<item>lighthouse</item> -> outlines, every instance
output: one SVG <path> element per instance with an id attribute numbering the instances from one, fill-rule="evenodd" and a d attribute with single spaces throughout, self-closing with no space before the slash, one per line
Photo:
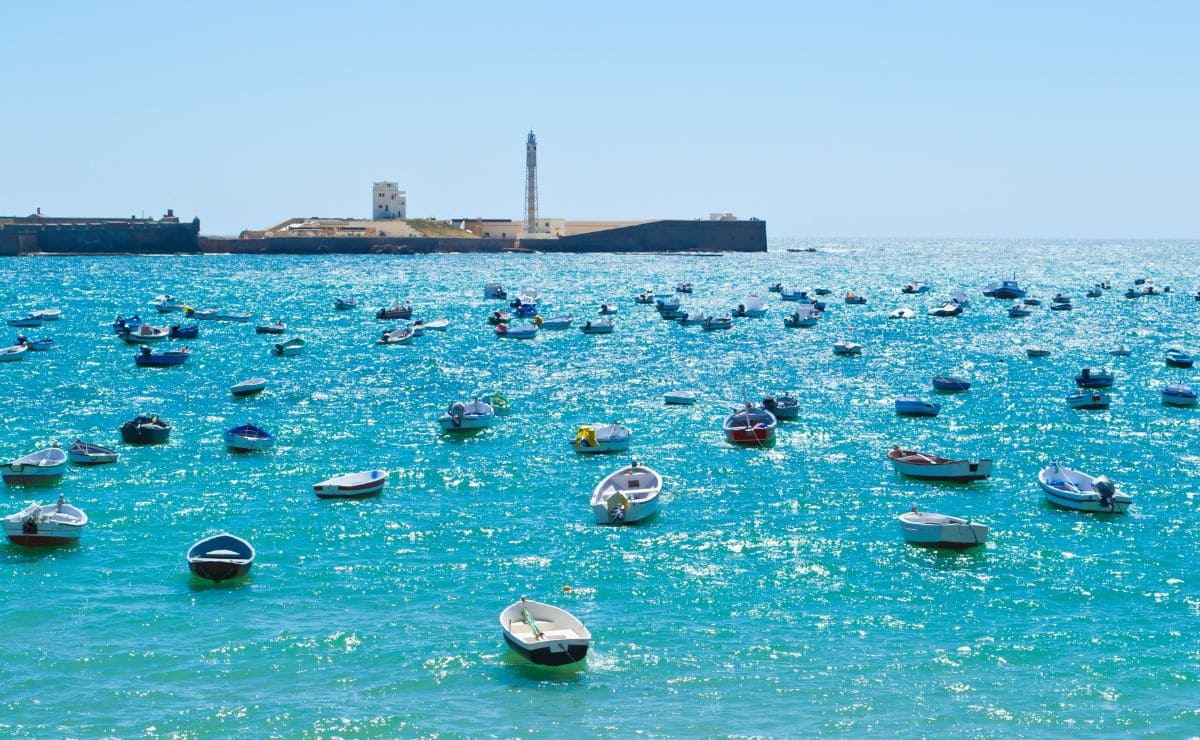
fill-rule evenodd
<path id="1" fill-rule="evenodd" d="M 538 232 L 537 215 L 537 140 L 531 129 L 527 137 L 526 150 L 526 166 L 527 170 L 525 192 L 526 207 L 525 212 L 525 233 L 532 233 Z"/>

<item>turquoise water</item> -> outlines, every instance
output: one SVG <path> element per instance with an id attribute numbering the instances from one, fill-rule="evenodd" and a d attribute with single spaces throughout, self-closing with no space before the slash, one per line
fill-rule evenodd
<path id="1" fill-rule="evenodd" d="M 1200 732 L 1200 669 L 1197 502 L 1199 410 L 1161 407 L 1157 388 L 1194 372 L 1165 368 L 1161 350 L 1176 343 L 1197 351 L 1197 243 L 815 243 L 822 252 L 719 257 L 565 256 L 27 258 L 10 260 L 0 299 L 8 314 L 55 305 L 65 317 L 30 336 L 52 335 L 61 346 L 0 367 L 0 458 L 9 459 L 76 436 L 121 448 L 118 465 L 72 470 L 55 490 L 4 490 L 5 514 L 61 492 L 92 517 L 80 546 L 42 551 L 0 546 L 0 732 L 35 736 L 117 734 L 237 735 L 600 734 L 1016 733 L 1047 736 L 1090 731 L 1183 734 Z M 282 318 L 309 343 L 303 357 L 275 358 L 252 325 L 204 322 L 187 366 L 141 371 L 108 326 L 119 312 L 155 316 L 148 301 L 165 290 L 191 302 Z M 783 304 L 771 293 L 769 315 L 713 334 L 663 321 L 634 292 L 694 280 L 691 307 L 726 308 L 775 281 L 866 293 L 867 306 L 831 305 L 816 328 L 785 330 Z M 566 444 L 580 424 L 619 420 L 635 431 L 631 454 L 665 476 L 663 513 L 642 527 L 595 527 L 587 503 L 594 483 L 629 457 L 576 456 Z M 496 615 L 520 594 L 567 607 L 595 636 L 584 669 L 538 669 L 505 649 Z M 481 285 L 537 286 L 553 313 L 592 316 L 603 299 L 621 304 L 613 336 L 551 331 L 530 342 L 494 339 Z M 1051 459 L 1115 479 L 1136 501 L 1128 516 L 1095 516 L 1049 508 L 1036 488 L 1035 473 Z M 804 407 L 767 451 L 725 445 L 719 425 L 738 399 L 793 390 Z M 988 523 L 988 546 L 961 555 L 906 547 L 894 519 L 912 504 Z M 994 478 L 968 487 L 919 483 L 896 477 L 883 455 L 891 445 L 997 460 Z M 196 539 L 222 529 L 246 536 L 260 553 L 247 582 L 216 587 L 190 579 L 183 554 Z M 439 436 L 434 419 L 448 403 L 484 387 L 504 390 L 514 409 L 500 426 L 464 441 Z M 452 325 L 406 346 L 378 346 L 373 309 L 400 297 Z M 1079 308 L 1015 321 L 978 289 L 1012 273 L 1043 299 L 1063 289 Z M 378 467 L 392 474 L 382 498 L 355 502 L 315 500 L 310 485 L 332 474 Z M 1108 365 L 1118 373 L 1110 411 L 1072 412 L 1063 400 L 1082 365 Z M 891 404 L 902 393 L 934 398 L 928 378 L 947 371 L 973 380 L 969 394 L 939 396 L 944 411 L 935 419 L 898 419 Z M 176 426 L 168 447 L 120 446 L 118 424 L 139 412 L 156 411 Z M 234 456 L 223 450 L 221 430 L 250 419 L 279 436 L 271 453 Z M 960 285 L 975 303 L 958 319 L 930 319 L 923 312 Z M 1131 301 L 1119 295 L 1136 276 L 1174 287 L 1175 294 Z M 272 382 L 262 397 L 235 401 L 227 386 L 260 373 Z M 829 345 L 848 331 L 866 347 L 862 358 L 834 358 Z M 696 388 L 702 400 L 691 408 L 662 406 L 663 391 Z M 899 285 L 920 278 L 933 286 L 926 296 L 900 296 Z M 1050 359 L 1026 360 L 1022 348 L 1032 341 L 1053 348 Z M 1084 287 L 1106 278 L 1114 287 L 1100 299 L 1084 299 Z M 886 321 L 887 310 L 904 305 L 921 314 L 910 322 Z M 358 311 L 333 311 L 334 295 L 357 295 Z M 1122 342 L 1133 356 L 1110 359 L 1103 351 Z"/>

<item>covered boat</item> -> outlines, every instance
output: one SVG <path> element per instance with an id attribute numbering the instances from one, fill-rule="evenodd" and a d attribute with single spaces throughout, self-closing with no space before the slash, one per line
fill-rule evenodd
<path id="1" fill-rule="evenodd" d="M 628 524 L 648 520 L 658 512 L 662 480 L 657 472 L 635 462 L 606 476 L 596 487 L 591 498 L 592 511 L 597 524 Z"/>
<path id="2" fill-rule="evenodd" d="M 707 321 L 708 317 L 701 309 L 696 311 L 681 312 L 678 317 L 678 323 L 682 326 L 695 326 L 702 325 Z"/>
<path id="3" fill-rule="evenodd" d="M 413 310 L 410 302 L 406 301 L 403 305 L 397 304 L 390 308 L 382 308 L 377 311 L 375 315 L 377 319 L 385 320 L 406 319 L 411 319 Z"/>
<path id="4" fill-rule="evenodd" d="M 940 404 L 926 401 L 912 397 L 900 397 L 895 400 L 895 410 L 896 414 L 902 416 L 925 417 L 932 417 L 937 416 L 941 408 Z"/>
<path id="5" fill-rule="evenodd" d="M 1018 282 L 1013 278 L 1008 280 L 1003 280 L 1000 286 L 994 292 L 992 296 L 999 299 L 1010 299 L 1023 298 L 1027 292 L 1024 289 L 1020 288 Z"/>
<path id="6" fill-rule="evenodd" d="M 255 550 L 246 540 L 228 533 L 224 533 L 202 539 L 189 548 L 186 557 L 191 573 L 195 576 L 218 582 L 244 577 L 252 567 L 255 557 Z"/>
<path id="7" fill-rule="evenodd" d="M 127 343 L 140 344 L 159 342 L 168 339 L 170 331 L 168 327 L 156 327 L 146 323 L 142 323 L 135 329 L 122 333 L 122 337 Z"/>
<path id="8" fill-rule="evenodd" d="M 1165 355 L 1165 362 L 1167 366 L 1184 369 L 1193 367 L 1194 362 L 1194 358 L 1185 352 L 1177 348 L 1171 348 L 1166 350 Z"/>
<path id="9" fill-rule="evenodd" d="M 154 352 L 149 346 L 143 346 L 139 354 L 135 356 L 135 364 L 139 367 L 161 367 L 182 365 L 190 358 L 191 352 L 187 347 L 163 352 Z"/>
<path id="10" fill-rule="evenodd" d="M 1088 390 L 1068 395 L 1066 399 L 1069 406 L 1074 409 L 1089 410 L 1097 410 L 1109 408 L 1113 399 L 1109 394 L 1103 393 L 1097 390 Z"/>
<path id="11" fill-rule="evenodd" d="M 970 460 L 957 460 L 907 449 L 903 449 L 896 445 L 886 454 L 896 472 L 909 477 L 925 480 L 935 480 L 955 482 L 968 482 L 985 479 L 991 476 L 993 463 L 992 459 Z"/>
<path id="12" fill-rule="evenodd" d="M 393 329 L 383 331 L 378 343 L 387 345 L 394 344 L 409 344 L 416 335 L 415 329 L 410 325 L 406 325 Z"/>
<path id="13" fill-rule="evenodd" d="M 322 499 L 339 498 L 364 498 L 378 495 L 387 484 L 388 474 L 383 470 L 370 470 L 361 472 L 339 475 L 314 484 L 313 488 L 317 497 Z"/>
<path id="14" fill-rule="evenodd" d="M 963 307 L 955 300 L 948 300 L 939 306 L 928 310 L 926 314 L 936 317 L 951 317 L 960 315 L 963 311 Z"/>
<path id="15" fill-rule="evenodd" d="M 778 420 L 792 420 L 797 418 L 799 413 L 799 404 L 797 399 L 786 394 L 769 397 L 764 398 L 762 404 L 763 408 L 770 412 Z"/>
<path id="16" fill-rule="evenodd" d="M 57 483 L 62 477 L 67 467 L 67 454 L 55 444 L 52 446 L 19 458 L 0 467 L 0 476 L 7 485 L 33 485 Z"/>
<path id="17" fill-rule="evenodd" d="M 905 294 L 921 294 L 926 292 L 930 289 L 927 284 L 921 281 L 913 281 L 902 286 L 901 292 Z"/>
<path id="18" fill-rule="evenodd" d="M 550 666 L 559 666 L 579 662 L 585 658 L 590 644 L 591 634 L 579 620 L 565 610 L 521 597 L 520 601 L 509 606 L 500 613 L 499 619 L 505 641 L 511 648 L 533 663 Z"/>
<path id="19" fill-rule="evenodd" d="M 306 342 L 301 338 L 294 338 L 282 343 L 276 343 L 272 351 L 275 355 L 288 357 L 300 355 L 303 351 Z"/>
<path id="20" fill-rule="evenodd" d="M 769 443 L 774 440 L 777 425 L 777 421 L 773 414 L 764 409 L 756 407 L 748 401 L 743 408 L 735 411 L 726 418 L 723 424 L 723 430 L 728 443 L 742 445 L 759 445 Z"/>
<path id="21" fill-rule="evenodd" d="M 1053 462 L 1038 473 L 1038 481 L 1047 501 L 1060 507 L 1083 511 L 1109 513 L 1124 513 L 1132 502 L 1132 498 L 1123 492 L 1118 491 L 1111 480 L 1105 476 L 1094 477 Z"/>
<path id="22" fill-rule="evenodd" d="M 228 449 L 237 452 L 247 452 L 267 450 L 274 446 L 275 440 L 274 436 L 264 429 L 248 422 L 248 423 L 230 428 L 224 432 L 224 440 Z"/>
<path id="23" fill-rule="evenodd" d="M 600 315 L 609 315 L 616 314 L 618 310 L 616 303 L 601 303 L 599 310 Z M 675 303 L 675 308 L 678 308 L 679 304 L 677 300 Z"/>
<path id="24" fill-rule="evenodd" d="M 580 330 L 585 334 L 611 334 L 614 330 L 614 324 L 612 320 L 606 319 L 601 319 L 595 321 L 587 320 Z"/>
<path id="25" fill-rule="evenodd" d="M 936 390 L 946 392 L 960 392 L 968 390 L 971 386 L 970 381 L 960 378 L 952 376 L 937 376 L 932 379 L 932 385 Z"/>
<path id="26" fill-rule="evenodd" d="M 608 425 L 589 425 L 581 426 L 570 443 L 576 453 L 592 454 L 618 452 L 628 450 L 632 436 L 631 431 L 618 422 Z"/>
<path id="27" fill-rule="evenodd" d="M 913 545 L 931 547 L 942 547 L 956 549 L 964 549 L 984 544 L 988 530 L 987 526 L 957 517 L 929 512 L 920 512 L 914 504 L 913 510 L 898 517 L 899 524 L 906 542 Z"/>
<path id="28" fill-rule="evenodd" d="M 1180 382 L 1165 385 L 1161 391 L 1161 399 L 1163 404 L 1171 406 L 1184 407 L 1197 406 L 1197 393 L 1190 385 Z"/>
<path id="29" fill-rule="evenodd" d="M 487 428 L 493 426 L 496 422 L 494 409 L 489 403 L 477 398 L 467 403 L 456 401 L 439 417 L 438 422 L 442 430 L 448 432 L 464 432 Z"/>
<path id="30" fill-rule="evenodd" d="M 1013 304 L 1008 310 L 1008 316 L 1014 318 L 1022 318 L 1030 316 L 1034 311 L 1028 306 L 1020 304 Z"/>
<path id="31" fill-rule="evenodd" d="M 810 327 L 816 325 L 822 316 L 822 312 L 813 308 L 800 308 L 785 317 L 784 322 L 785 327 L 792 328 L 797 328 Z"/>
<path id="32" fill-rule="evenodd" d="M 172 428 L 167 422 L 156 415 L 139 414 L 138 416 L 122 424 L 120 430 L 124 443 L 145 445 L 152 444 L 162 444 L 167 442 Z"/>
<path id="33" fill-rule="evenodd" d="M 744 302 L 738 306 L 735 315 L 739 317 L 758 318 L 765 316 L 767 309 L 767 305 L 759 295 L 750 295 Z"/>
<path id="34" fill-rule="evenodd" d="M 230 388 L 231 393 L 236 397 L 245 397 L 257 394 L 263 391 L 268 383 L 267 379 L 260 377 L 250 378 L 234 384 Z"/>
<path id="35" fill-rule="evenodd" d="M 1109 370 L 1097 368 L 1083 367 L 1075 378 L 1076 385 L 1083 388 L 1107 388 L 1112 386 L 1114 382 L 1114 374 Z"/>
<path id="36" fill-rule="evenodd" d="M 114 463 L 118 460 L 118 452 L 105 447 L 86 442 L 78 438 L 67 448 L 67 457 L 71 463 L 84 466 Z"/>
<path id="37" fill-rule="evenodd" d="M 87 513 L 65 502 L 61 494 L 56 504 L 44 505 L 32 504 L 20 512 L 4 518 L 3 522 L 6 536 L 13 544 L 29 547 L 69 544 L 77 542 L 88 521 Z"/>

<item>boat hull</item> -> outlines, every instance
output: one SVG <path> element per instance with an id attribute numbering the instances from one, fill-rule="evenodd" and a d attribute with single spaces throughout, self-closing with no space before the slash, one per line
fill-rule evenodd
<path id="1" fill-rule="evenodd" d="M 960 460 L 937 464 L 917 464 L 889 457 L 895 471 L 900 474 L 913 479 L 964 483 L 991 478 L 993 461 L 988 458 L 976 461 Z"/>
<path id="2" fill-rule="evenodd" d="M 727 442 L 737 445 L 756 445 L 765 444 L 773 441 L 775 436 L 775 429 L 771 426 L 770 428 L 730 429 L 725 429 L 725 435 Z"/>
<path id="3" fill-rule="evenodd" d="M 528 645 L 505 632 L 504 637 L 507 644 L 515 651 L 532 662 L 540 665 L 551 666 L 561 666 L 579 662 L 585 658 L 589 647 L 589 641 L 583 640 L 560 640 L 534 647 Z"/>
<path id="4" fill-rule="evenodd" d="M 249 572 L 254 563 L 237 563 L 221 561 L 190 561 L 189 570 L 194 575 L 218 583 L 222 581 L 245 577 Z"/>
<path id="5" fill-rule="evenodd" d="M 122 425 L 121 431 L 123 441 L 128 444 L 142 445 L 163 444 L 168 442 L 170 434 L 170 429 L 156 428 L 149 428 L 142 426 L 126 426 Z"/>
<path id="6" fill-rule="evenodd" d="M 382 479 L 361 487 L 345 486 L 314 486 L 315 495 L 322 499 L 335 499 L 339 498 L 350 499 L 365 498 L 378 496 L 386 484 L 386 479 Z"/>
<path id="7" fill-rule="evenodd" d="M 984 525 L 968 523 L 953 523 L 933 525 L 914 524 L 901 520 L 900 526 L 906 542 L 911 545 L 925 547 L 955 549 L 965 549 L 984 545 L 988 529 Z"/>
<path id="8" fill-rule="evenodd" d="M 32 486 L 41 485 L 52 485 L 60 481 L 65 471 L 65 463 L 48 468 L 35 468 L 31 466 L 22 466 L 16 470 L 11 463 L 0 467 L 0 476 L 5 484 L 12 485 Z"/>
<path id="9" fill-rule="evenodd" d="M 82 466 L 91 466 L 105 464 L 109 464 L 117 462 L 118 457 L 117 453 L 107 454 L 94 454 L 88 455 L 77 453 L 68 453 L 68 458 L 72 464 Z"/>
<path id="10" fill-rule="evenodd" d="M 644 500 L 633 500 L 626 498 L 620 491 L 609 496 L 608 501 L 592 504 L 595 523 L 605 525 L 621 525 L 632 524 L 647 521 L 658 514 L 660 493 L 656 493 L 652 496 Z M 623 510 L 623 516 L 615 519 L 612 513 L 615 507 Z"/>

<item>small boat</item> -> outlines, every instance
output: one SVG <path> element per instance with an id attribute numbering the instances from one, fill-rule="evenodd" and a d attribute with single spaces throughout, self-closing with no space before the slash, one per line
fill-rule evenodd
<path id="1" fill-rule="evenodd" d="M 282 343 L 275 344 L 273 351 L 274 354 L 286 357 L 301 355 L 306 342 L 300 338 L 294 338 Z"/>
<path id="2" fill-rule="evenodd" d="M 262 428 L 248 422 L 248 423 L 228 429 L 224 433 L 224 441 L 229 450 L 239 452 L 247 452 L 267 450 L 274 446 L 275 440 L 274 436 Z"/>
<path id="3" fill-rule="evenodd" d="M 184 311 L 184 315 L 195 320 L 217 320 L 221 313 L 220 308 L 211 307 L 199 309 L 194 309 L 190 307 L 185 307 Z"/>
<path id="4" fill-rule="evenodd" d="M 153 444 L 162 444 L 167 442 L 172 428 L 167 422 L 156 415 L 139 414 L 137 417 L 122 424 L 120 430 L 124 442 L 128 444 L 148 445 Z"/>
<path id="5" fill-rule="evenodd" d="M 169 327 L 168 334 L 169 338 L 182 340 L 187 339 L 194 339 L 198 338 L 199 332 L 199 323 L 195 323 L 188 325 L 182 325 L 176 324 Z"/>
<path id="6" fill-rule="evenodd" d="M 1072 303 L 1052 302 L 1050 306 L 1050 311 L 1068 311 L 1073 310 Z"/>
<path id="7" fill-rule="evenodd" d="M 1018 282 L 1014 279 L 1003 280 L 1000 286 L 993 292 L 992 297 L 999 299 L 1011 299 L 1022 298 L 1026 295 L 1026 291 L 1019 287 Z"/>
<path id="8" fill-rule="evenodd" d="M 565 610 L 521 597 L 520 601 L 505 608 L 498 617 L 505 641 L 512 649 L 535 664 L 551 666 L 561 666 L 579 662 L 585 658 L 590 644 L 591 634 L 579 620 Z"/>
<path id="9" fill-rule="evenodd" d="M 129 317 L 124 317 L 118 316 L 112 324 L 114 331 L 118 336 L 135 330 L 144 322 L 138 314 L 134 314 Z"/>
<path id="10" fill-rule="evenodd" d="M 48 309 L 41 309 L 30 311 L 28 316 L 39 318 L 45 321 L 56 321 L 61 319 L 63 313 L 60 309 L 54 308 Z"/>
<path id="11" fill-rule="evenodd" d="M 497 282 L 490 282 L 485 284 L 484 289 L 484 298 L 490 300 L 502 300 L 507 299 L 507 293 L 503 288 L 501 284 Z"/>
<path id="12" fill-rule="evenodd" d="M 256 334 L 278 335 L 286 332 L 286 324 L 282 322 L 271 322 L 269 323 L 256 326 L 255 331 Z"/>
<path id="13" fill-rule="evenodd" d="M 617 313 L 617 306 L 613 303 L 601 303 L 599 310 L 600 315 L 611 315 Z M 678 307 L 678 301 L 676 301 L 674 306 Z"/>
<path id="14" fill-rule="evenodd" d="M 656 471 L 635 462 L 606 476 L 594 489 L 591 499 L 591 506 L 596 524 L 629 524 L 650 519 L 658 512 L 662 480 Z"/>
<path id="15" fill-rule="evenodd" d="M 539 327 L 534 323 L 529 323 L 518 325 L 510 325 L 503 323 L 499 323 L 495 329 L 495 334 L 499 337 L 515 339 L 531 339 L 536 337 Z"/>
<path id="16" fill-rule="evenodd" d="M 249 322 L 251 315 L 249 312 L 219 312 L 210 317 L 212 320 L 245 323 Z"/>
<path id="17" fill-rule="evenodd" d="M 797 399 L 789 395 L 784 394 L 776 396 L 764 398 L 762 404 L 763 408 L 770 412 L 776 419 L 780 421 L 797 419 L 799 412 L 799 404 Z"/>
<path id="18" fill-rule="evenodd" d="M 1108 354 L 1112 356 L 1131 356 L 1131 351 L 1124 345 L 1118 345 L 1118 346 L 1108 351 Z"/>
<path id="19" fill-rule="evenodd" d="M 1062 466 L 1053 461 L 1049 466 L 1040 471 L 1038 475 L 1038 482 L 1048 502 L 1061 507 L 1081 511 L 1108 513 L 1125 513 L 1132 502 L 1132 498 L 1126 494 L 1117 490 L 1112 481 L 1106 476 L 1093 477 L 1085 473 Z"/>
<path id="20" fill-rule="evenodd" d="M 538 305 L 535 303 L 519 303 L 514 306 L 510 302 L 510 306 L 514 309 L 516 316 L 521 317 L 536 317 L 538 314 Z"/>
<path id="21" fill-rule="evenodd" d="M 382 308 L 377 311 L 375 315 L 377 319 L 386 320 L 407 319 L 411 319 L 413 310 L 411 305 L 407 300 L 404 305 L 397 304 L 390 308 Z"/>
<path id="22" fill-rule="evenodd" d="M 994 297 L 996 292 L 999 288 L 999 283 L 991 282 L 983 288 L 981 292 L 986 297 Z"/>
<path id="23" fill-rule="evenodd" d="M 900 397 L 895 400 L 895 410 L 896 414 L 901 416 L 924 417 L 933 417 L 937 416 L 941 408 L 941 404 L 925 401 L 911 397 Z"/>
<path id="24" fill-rule="evenodd" d="M 947 392 L 959 392 L 968 390 L 971 386 L 970 381 L 960 378 L 952 376 L 937 376 L 932 379 L 932 385 L 937 390 Z"/>
<path id="25" fill-rule="evenodd" d="M 910 319 L 915 318 L 916 314 L 912 309 L 901 307 L 889 312 L 887 319 Z"/>
<path id="26" fill-rule="evenodd" d="M 416 331 L 413 326 L 409 325 L 390 330 L 384 330 L 381 337 L 378 341 L 379 344 L 408 344 L 416 335 Z"/>
<path id="27" fill-rule="evenodd" d="M 822 316 L 822 312 L 818 310 L 809 308 L 802 310 L 798 309 L 789 315 L 785 317 L 784 322 L 785 327 L 794 328 L 810 327 L 816 325 Z"/>
<path id="28" fill-rule="evenodd" d="M 934 480 L 963 483 L 985 479 L 991 477 L 993 462 L 990 458 L 975 461 L 965 460 L 956 460 L 926 453 L 901 448 L 895 444 L 887 455 L 896 472 L 908 477 L 925 480 Z"/>
<path id="29" fill-rule="evenodd" d="M 862 345 L 848 340 L 843 339 L 836 342 L 832 345 L 832 350 L 834 355 L 843 356 L 860 355 L 862 352 Z"/>
<path id="30" fill-rule="evenodd" d="M 76 465 L 86 466 L 104 464 L 115 463 L 119 456 L 117 452 L 102 446 L 89 443 L 77 438 L 67 449 L 67 456 L 70 462 Z"/>
<path id="31" fill-rule="evenodd" d="M 570 315 L 565 316 L 542 319 L 539 325 L 542 330 L 561 330 L 568 329 L 571 325 L 574 318 Z"/>
<path id="32" fill-rule="evenodd" d="M 152 304 L 157 311 L 164 314 L 183 311 L 186 306 L 172 295 L 163 294 L 156 297 Z"/>
<path id="33" fill-rule="evenodd" d="M 29 344 L 18 344 L 7 347 L 0 348 L 0 362 L 9 362 L 23 360 L 30 349 Z"/>
<path id="34" fill-rule="evenodd" d="M 701 311 L 695 312 L 681 312 L 677 320 L 681 326 L 691 326 L 702 325 L 709 318 Z"/>
<path id="35" fill-rule="evenodd" d="M 693 405 L 696 401 L 696 395 L 694 392 L 685 390 L 668 391 L 664 396 L 664 403 L 668 405 Z"/>
<path id="36" fill-rule="evenodd" d="M 1050 355 L 1050 350 L 1043 348 L 1027 347 L 1025 350 L 1027 357 L 1032 358 L 1043 358 Z"/>
<path id="37" fill-rule="evenodd" d="M 52 446 L 19 458 L 9 463 L 0 466 L 0 476 L 7 485 L 31 485 L 56 483 L 62 478 L 67 466 L 67 454 L 55 444 Z"/>
<path id="38" fill-rule="evenodd" d="M 268 383 L 267 379 L 260 377 L 253 378 L 241 381 L 231 386 L 230 390 L 233 396 L 238 397 L 245 397 L 257 394 L 263 391 Z"/>
<path id="39" fill-rule="evenodd" d="M 491 404 L 477 398 L 467 403 L 459 401 L 455 402 L 438 418 L 438 422 L 444 432 L 464 432 L 487 428 L 493 426 L 496 422 L 494 410 Z"/>
<path id="40" fill-rule="evenodd" d="M 1029 306 L 1019 304 L 1015 304 L 1008 309 L 1008 316 L 1014 318 L 1023 318 L 1032 315 L 1033 311 Z"/>
<path id="41" fill-rule="evenodd" d="M 24 334 L 18 334 L 16 344 L 26 346 L 31 351 L 47 351 L 53 348 L 55 341 L 51 338 L 43 338 L 35 340 L 29 340 Z"/>
<path id="42" fill-rule="evenodd" d="M 1180 407 L 1191 407 L 1197 405 L 1197 393 L 1190 385 L 1180 382 L 1165 385 L 1161 391 L 1161 400 L 1164 405 Z"/>
<path id="43" fill-rule="evenodd" d="M 1051 300 L 1052 303 L 1066 303 L 1068 304 L 1072 302 L 1071 297 L 1060 292 L 1055 294 Z"/>
<path id="44" fill-rule="evenodd" d="M 818 287 L 813 290 L 816 295 L 821 296 L 830 295 L 833 291 L 830 289 Z"/>
<path id="45" fill-rule="evenodd" d="M 414 328 L 418 327 L 423 330 L 444 332 L 447 328 L 450 320 L 443 318 L 428 321 L 418 320 L 414 323 Z"/>
<path id="46" fill-rule="evenodd" d="M 632 436 L 631 431 L 618 422 L 606 426 L 594 425 L 581 426 L 570 443 L 576 453 L 589 454 L 598 454 L 624 451 L 628 449 Z"/>
<path id="47" fill-rule="evenodd" d="M 784 289 L 780 294 L 781 301 L 796 302 L 802 301 L 808 299 L 808 291 L 801 289 Z"/>
<path id="48" fill-rule="evenodd" d="M 1110 407 L 1112 400 L 1111 395 L 1095 390 L 1074 393 L 1067 396 L 1066 399 L 1069 406 L 1074 409 L 1087 410 L 1095 410 L 1106 409 Z"/>
<path id="49" fill-rule="evenodd" d="M 1036 307 L 1042 305 L 1042 300 L 1035 298 L 1024 298 L 1021 305 Z"/>
<path id="50" fill-rule="evenodd" d="M 611 334 L 614 330 L 614 323 L 610 320 L 601 320 L 593 321 L 589 320 L 580 328 L 584 334 Z"/>
<path id="51" fill-rule="evenodd" d="M 142 346 L 140 353 L 135 356 L 135 364 L 139 367 L 162 367 L 183 365 L 190 357 L 192 352 L 186 347 L 162 352 L 154 352 L 150 347 Z"/>
<path id="52" fill-rule="evenodd" d="M 388 474 L 380 469 L 361 472 L 339 475 L 314 484 L 313 488 L 317 497 L 322 499 L 341 498 L 364 498 L 378 495 L 387 484 Z"/>
<path id="53" fill-rule="evenodd" d="M 762 408 L 754 407 L 752 403 L 747 402 L 744 408 L 735 411 L 726 418 L 723 424 L 723 430 L 727 441 L 732 444 L 743 445 L 760 445 L 769 443 L 774 440 L 777 425 L 777 421 L 773 414 Z"/>
<path id="54" fill-rule="evenodd" d="M 338 310 L 348 310 L 356 308 L 357 302 L 355 298 L 351 297 L 338 297 L 334 299 L 334 307 Z"/>
<path id="55" fill-rule="evenodd" d="M 731 316 L 726 315 L 718 317 L 714 316 L 708 317 L 701 326 L 706 331 L 714 331 L 731 329 L 733 325 L 733 321 Z"/>
<path id="56" fill-rule="evenodd" d="M 498 325 L 503 323 L 507 323 L 511 321 L 511 315 L 506 311 L 502 309 L 498 309 L 491 312 L 488 319 L 490 324 L 494 325 Z"/>
<path id="57" fill-rule="evenodd" d="M 679 293 L 689 294 L 693 293 L 694 289 L 693 283 L 685 281 L 678 283 L 675 287 L 675 291 Z"/>
<path id="58" fill-rule="evenodd" d="M 71 544 L 78 541 L 88 521 L 87 514 L 72 505 L 66 504 L 61 494 L 56 504 L 44 505 L 32 504 L 20 512 L 3 518 L 5 533 L 12 544 L 29 547 Z"/>
<path id="59" fill-rule="evenodd" d="M 121 337 L 128 343 L 133 344 L 142 344 L 159 342 L 168 339 L 170 331 L 168 327 L 157 327 L 144 323 L 139 325 L 136 329 L 124 332 Z"/>
<path id="60" fill-rule="evenodd" d="M 767 313 L 767 304 L 757 295 L 750 295 L 743 303 L 738 306 L 735 315 L 739 317 L 752 318 L 762 318 Z"/>
<path id="61" fill-rule="evenodd" d="M 1101 297 L 1103 293 L 1102 289 L 1098 286 L 1086 290 L 1085 296 L 1089 298 L 1096 298 Z"/>
<path id="62" fill-rule="evenodd" d="M 950 300 L 937 307 L 928 310 L 926 314 L 936 317 L 951 317 L 960 315 L 963 311 L 963 307 L 953 300 Z"/>
<path id="63" fill-rule="evenodd" d="M 204 538 L 193 545 L 187 552 L 186 557 L 190 572 L 195 576 L 217 582 L 244 577 L 252 567 L 255 557 L 254 548 L 245 540 L 227 533 Z"/>
<path id="64" fill-rule="evenodd" d="M 1142 294 L 1132 288 L 1130 288 L 1124 293 L 1124 297 L 1128 299 L 1137 299 Z"/>
<path id="65" fill-rule="evenodd" d="M 898 517 L 899 524 L 906 542 L 912 545 L 958 549 L 964 549 L 984 544 L 989 529 L 986 525 L 970 522 L 962 518 L 929 512 L 919 512 L 914 504 L 913 510 Z"/>
<path id="66" fill-rule="evenodd" d="M 681 306 L 681 301 L 678 296 L 670 295 L 660 298 L 656 298 L 655 305 L 656 309 L 661 313 L 672 313 L 680 310 Z M 604 306 L 601 306 L 601 313 L 604 313 Z"/>
<path id="67" fill-rule="evenodd" d="M 907 283 L 901 287 L 901 292 L 905 294 L 921 294 L 926 292 L 929 290 L 929 286 L 925 283 L 921 281 L 915 281 L 913 282 Z"/>
<path id="68" fill-rule="evenodd" d="M 8 326 L 18 328 L 32 328 L 44 326 L 45 321 L 40 317 L 31 314 L 24 317 L 9 319 L 7 321 Z"/>
<path id="69" fill-rule="evenodd" d="M 1167 366 L 1184 369 L 1193 367 L 1194 359 L 1192 356 L 1181 350 L 1176 348 L 1171 348 L 1166 350 L 1165 355 L 1165 362 Z"/>
<path id="70" fill-rule="evenodd" d="M 1078 387 L 1087 388 L 1107 388 L 1112 386 L 1114 382 L 1114 375 L 1110 370 L 1086 367 L 1081 369 L 1079 373 L 1075 378 L 1075 382 Z"/>
<path id="71" fill-rule="evenodd" d="M 960 305 L 965 307 L 970 304 L 970 300 L 965 291 L 960 288 L 951 292 L 951 299 L 956 301 Z"/>
<path id="72" fill-rule="evenodd" d="M 768 292 L 782 293 L 785 289 L 784 285 L 780 282 L 775 282 L 768 287 Z"/>
<path id="73" fill-rule="evenodd" d="M 849 291 L 844 297 L 844 303 L 851 305 L 864 305 L 867 301 L 866 297 Z"/>
<path id="74" fill-rule="evenodd" d="M 639 304 L 643 304 L 654 305 L 656 298 L 652 292 L 648 291 L 638 294 L 635 298 L 635 302 Z"/>

